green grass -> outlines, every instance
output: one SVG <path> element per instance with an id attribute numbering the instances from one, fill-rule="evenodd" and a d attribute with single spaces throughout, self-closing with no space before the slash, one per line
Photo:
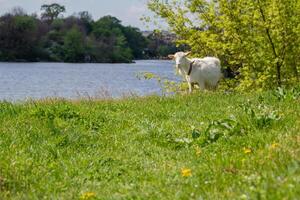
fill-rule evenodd
<path id="1" fill-rule="evenodd" d="M 165 199 L 300 199 L 300 101 L 298 97 L 271 92 L 260 94 L 232 94 L 216 93 L 194 94 L 189 96 L 133 98 L 121 100 L 83 101 L 50 100 L 16 103 L 0 102 L 0 199 Z M 191 175 L 183 176 L 182 169 L 190 170 Z"/>

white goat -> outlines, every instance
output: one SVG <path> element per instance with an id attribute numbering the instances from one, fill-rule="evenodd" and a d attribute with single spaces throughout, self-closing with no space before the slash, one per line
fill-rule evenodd
<path id="1" fill-rule="evenodd" d="M 189 88 L 189 92 L 191 93 L 194 85 L 196 83 L 198 83 L 200 90 L 216 88 L 219 81 L 222 76 L 221 69 L 220 61 L 218 58 L 212 57 L 206 57 L 201 59 L 199 58 L 190 59 L 186 57 L 191 53 L 189 52 L 186 53 L 182 52 L 178 52 L 174 55 L 169 55 L 169 58 L 174 59 L 176 63 L 176 68 L 177 72 L 183 76 L 186 80 L 188 84 Z"/>

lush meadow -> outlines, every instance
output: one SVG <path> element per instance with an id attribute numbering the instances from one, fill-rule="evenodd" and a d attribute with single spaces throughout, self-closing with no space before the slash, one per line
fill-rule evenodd
<path id="1" fill-rule="evenodd" d="M 300 109 L 299 94 L 296 90 L 290 91 L 278 90 L 256 94 L 197 93 L 192 95 L 177 95 L 173 97 L 159 97 L 131 98 L 119 100 L 85 100 L 71 101 L 55 99 L 17 103 L 0 102 L 0 199 L 297 199 L 300 195 Z"/>

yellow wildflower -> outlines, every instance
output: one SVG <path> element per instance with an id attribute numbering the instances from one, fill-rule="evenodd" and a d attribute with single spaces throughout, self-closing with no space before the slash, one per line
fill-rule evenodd
<path id="1" fill-rule="evenodd" d="M 244 148 L 244 152 L 245 154 L 249 154 L 252 153 L 252 150 L 248 148 Z"/>
<path id="2" fill-rule="evenodd" d="M 188 177 L 192 176 L 192 174 L 191 169 L 186 168 L 182 168 L 181 171 L 182 176 L 184 177 Z"/>
<path id="3" fill-rule="evenodd" d="M 196 149 L 196 155 L 199 156 L 200 156 L 202 152 L 200 147 L 196 146 L 195 151 Z"/>
<path id="4" fill-rule="evenodd" d="M 272 149 L 274 149 L 280 146 L 278 143 L 273 143 L 271 146 Z"/>
<path id="5" fill-rule="evenodd" d="M 92 199 L 96 197 L 96 194 L 93 192 L 86 192 L 82 194 L 80 198 L 82 200 L 87 200 Z"/>

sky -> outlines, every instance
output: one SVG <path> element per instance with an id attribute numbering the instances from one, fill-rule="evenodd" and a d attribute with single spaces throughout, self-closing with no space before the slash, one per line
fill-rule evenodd
<path id="1" fill-rule="evenodd" d="M 68 16 L 81 11 L 87 11 L 92 15 L 95 20 L 103 16 L 107 15 L 111 15 L 116 17 L 121 20 L 123 25 L 129 25 L 137 27 L 143 30 L 151 30 L 156 27 L 152 24 L 148 24 L 141 21 L 140 18 L 144 16 L 152 16 L 152 13 L 147 8 L 146 4 L 147 0 L 0 0 L 0 16 L 10 11 L 17 6 L 22 7 L 28 14 L 35 13 L 40 14 L 40 8 L 42 4 L 57 3 L 65 6 L 67 11 L 63 16 Z"/>

